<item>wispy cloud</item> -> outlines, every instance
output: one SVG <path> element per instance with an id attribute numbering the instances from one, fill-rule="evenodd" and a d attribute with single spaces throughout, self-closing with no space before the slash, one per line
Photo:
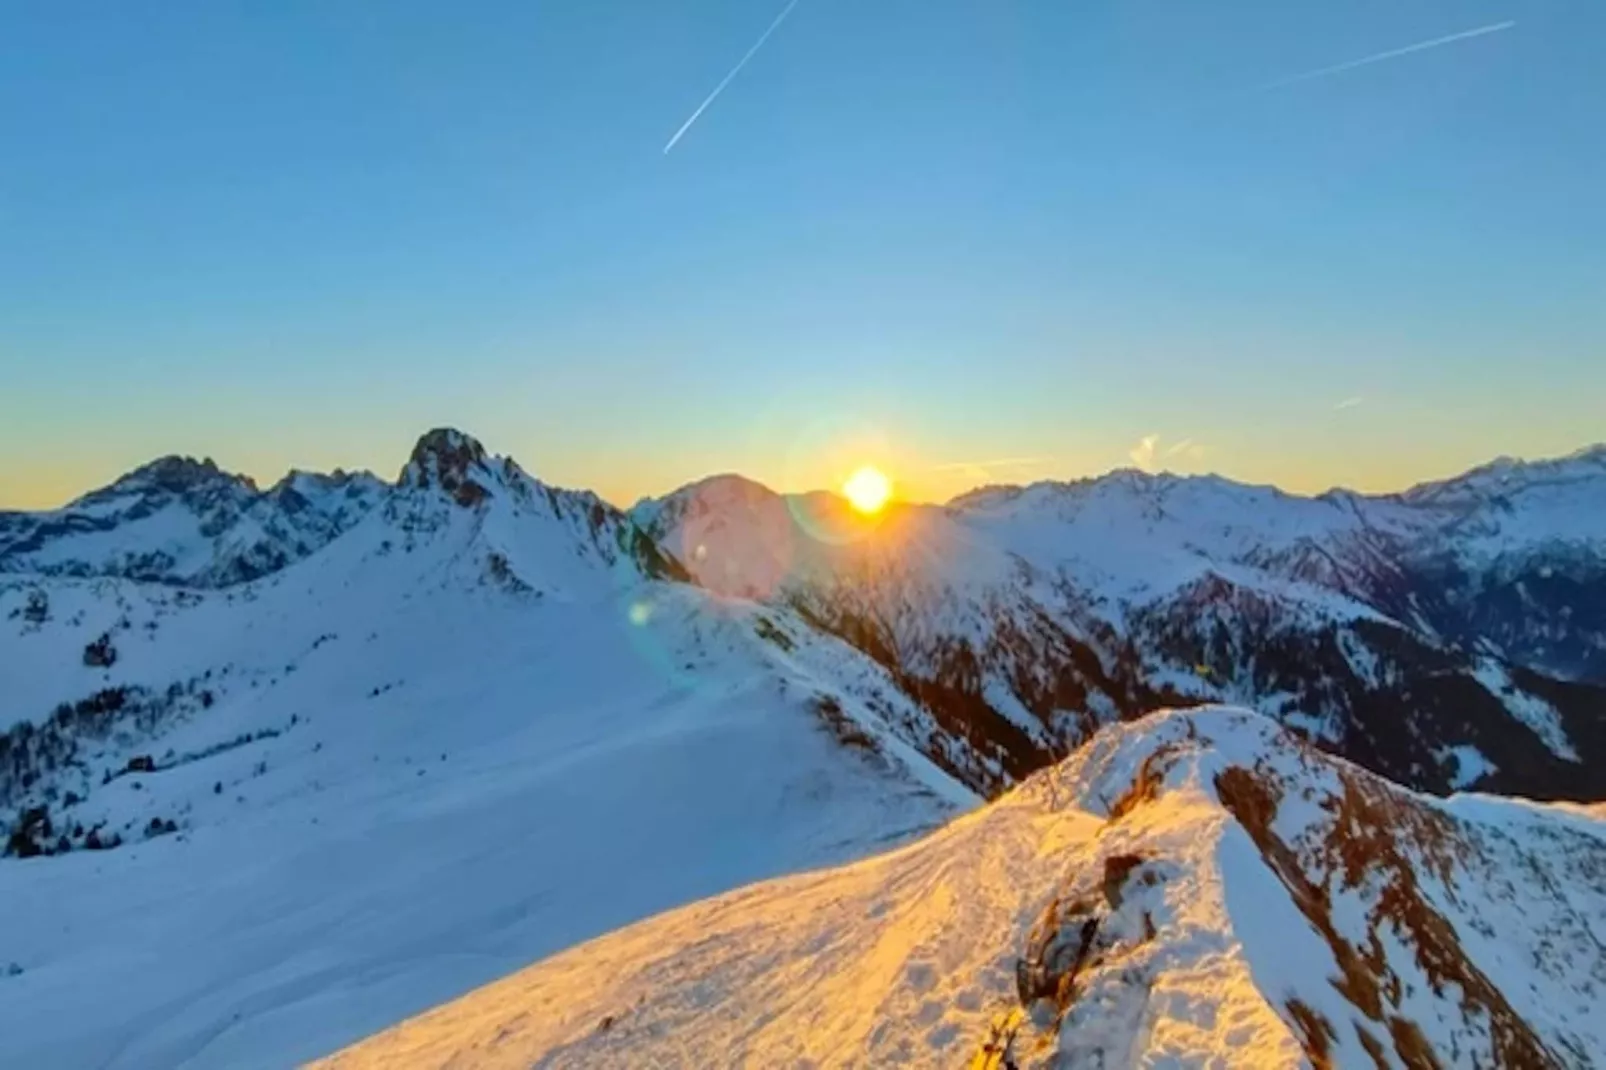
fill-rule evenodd
<path id="1" fill-rule="evenodd" d="M 1155 432 L 1142 437 L 1127 453 L 1136 467 L 1145 471 L 1154 471 L 1161 466 L 1156 462 L 1181 457 L 1185 462 L 1198 462 L 1203 460 L 1206 451 L 1204 446 L 1190 437 L 1186 437 L 1162 449 L 1163 437 Z"/>
<path id="2" fill-rule="evenodd" d="M 1364 404 L 1366 399 L 1362 396 L 1352 396 L 1336 402 L 1333 406 L 1333 411 L 1342 411 L 1355 408 Z"/>
<path id="3" fill-rule="evenodd" d="M 1365 66 L 1512 29 L 1517 25 L 1516 20 L 1506 20 L 1376 53 L 1356 59 L 1291 75 L 1259 86 L 1255 91 L 1267 91 L 1346 72 Z"/>
<path id="4" fill-rule="evenodd" d="M 779 28 L 798 4 L 800 0 L 790 0 L 764 32 L 674 134 L 663 148 L 663 154 L 668 154 Z"/>
<path id="5" fill-rule="evenodd" d="M 1149 434 L 1142 437 L 1138 442 L 1129 452 L 1129 456 L 1136 466 L 1145 471 L 1149 471 L 1154 468 L 1155 454 L 1161 438 L 1158 434 Z"/>

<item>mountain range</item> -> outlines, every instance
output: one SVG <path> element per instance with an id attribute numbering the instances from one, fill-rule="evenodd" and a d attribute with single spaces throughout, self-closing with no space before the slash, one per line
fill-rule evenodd
<path id="1" fill-rule="evenodd" d="M 98 579 L 142 581 L 177 589 L 230 591 L 320 553 L 374 513 L 405 531 L 420 523 L 415 491 L 436 485 L 455 506 L 497 520 L 496 496 L 523 503 L 537 495 L 568 520 L 576 548 L 631 559 L 643 577 L 687 580 L 716 594 L 772 606 L 777 641 L 805 629 L 838 637 L 884 667 L 923 715 L 893 729 L 972 789 L 988 795 L 1069 750 L 1102 724 L 1164 706 L 1221 700 L 1261 710 L 1392 779 L 1434 792 L 1475 786 L 1539 796 L 1598 797 L 1606 739 L 1599 717 L 1606 678 L 1606 446 L 1534 464 L 1502 459 L 1453 479 L 1378 497 L 1337 490 L 1311 499 L 1220 479 L 1120 471 L 1093 480 L 978 489 L 943 506 L 900 504 L 866 519 L 833 494 L 780 495 L 735 475 L 710 478 L 623 513 L 591 495 L 551 490 L 455 430 L 424 435 L 394 486 L 367 473 L 291 474 L 266 491 L 205 461 L 165 457 L 54 512 L 0 514 L 0 576 Z M 484 557 L 512 585 L 528 581 L 505 567 L 509 552 L 535 558 L 514 533 Z"/>
<path id="2" fill-rule="evenodd" d="M 1461 791 L 1592 801 L 1606 796 L 1606 447 L 1544 462 L 1502 461 L 1400 494 L 1301 497 L 1220 479 L 1118 472 L 1093 480 L 977 490 L 943 506 L 896 503 L 867 518 L 833 494 L 782 495 L 736 476 L 719 476 L 621 511 L 589 493 L 550 487 L 459 431 L 425 433 L 392 483 L 366 473 L 292 474 L 266 490 L 207 461 L 165 457 L 56 511 L 0 514 L 0 808 L 9 832 L 0 896 L 22 920 L 0 947 L 0 1064 L 68 1066 L 278 1065 L 323 1054 L 538 959 L 671 907 L 800 870 L 854 863 L 829 879 L 886 903 L 899 925 L 847 929 L 859 972 L 876 966 L 862 939 L 905 941 L 1085 895 L 1051 874 L 1108 863 L 1105 798 L 1068 786 L 1063 815 L 1039 803 L 1046 784 L 1080 782 L 1112 746 L 1182 794 L 1167 829 L 1127 822 L 1134 853 L 1159 856 L 1189 830 L 1236 822 L 1262 869 L 1189 854 L 1153 896 L 1273 879 L 1333 955 L 1377 958 L 1358 931 L 1329 939 L 1311 894 L 1337 871 L 1311 868 L 1312 846 L 1386 819 L 1466 838 L 1449 863 L 1426 838 L 1404 869 L 1500 999 L 1479 994 L 1484 1019 L 1524 1023 L 1512 1052 L 1574 1066 L 1601 1041 L 1564 1006 L 1542 1015 L 1512 991 L 1506 943 L 1467 945 L 1510 910 L 1461 899 L 1474 866 L 1479 896 L 1513 857 L 1499 839 L 1520 819 L 1577 857 L 1530 860 L 1488 899 L 1580 881 L 1599 831 L 1581 810 L 1431 797 Z M 1439 1057 L 1509 1040 L 1505 1025 L 1461 1028 L 1388 953 L 1387 1008 L 1364 994 L 1337 1005 L 1320 984 L 1269 993 L 1238 908 L 1213 921 L 1216 940 L 1245 939 L 1244 969 L 1260 988 L 1241 1006 L 1294 1061 L 1386 1043 L 1406 1066 L 1418 1033 Z M 930 1021 L 890 1015 L 886 1044 L 911 1045 L 914 1020 L 946 1038 L 910 1057 L 945 1063 L 998 1023 L 996 1045 L 1052 1052 L 1081 1005 L 1021 996 L 1013 1025 L 991 974 L 979 1004 L 955 991 Z M 1541 992 L 1591 993 L 1602 979 L 1600 906 L 1567 902 L 1522 924 L 1560 926 L 1581 964 Z M 627 1032 L 578 1033 L 581 1016 L 617 1017 L 614 996 L 586 995 L 561 1022 L 508 1050 L 609 1051 Z M 735 969 L 670 923 L 605 939 L 661 946 L 670 979 Z M 1004 900 L 992 872 L 955 877 L 942 907 L 907 924 L 903 858 L 913 873 L 1024 865 Z M 773 989 L 832 933 L 793 926 L 748 972 Z M 735 927 L 764 925 L 784 901 L 769 885 L 731 895 L 757 913 L 710 905 Z M 1345 870 L 1343 918 L 1381 925 L 1376 884 Z M 1256 827 L 1266 792 L 1306 799 L 1297 822 Z M 1221 790 L 1227 767 L 1276 769 L 1276 786 Z M 756 996 L 731 1006 L 796 1032 L 796 1021 Z M 1225 704 L 1255 712 L 1142 719 L 1153 710 Z M 1155 901 L 1156 953 L 1192 962 L 1174 945 Z M 1182 732 L 1196 758 L 1146 760 Z M 1138 913 L 1111 920 L 1124 964 Z M 1002 959 L 1020 948 L 976 942 L 964 954 Z M 1374 807 L 1334 832 L 1353 796 Z M 899 1002 L 921 985 L 881 978 Z M 1059 930 L 1027 918 L 1016 936 Z"/>

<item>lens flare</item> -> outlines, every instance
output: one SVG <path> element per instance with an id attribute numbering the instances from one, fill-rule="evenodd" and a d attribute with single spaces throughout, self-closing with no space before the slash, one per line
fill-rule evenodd
<path id="1" fill-rule="evenodd" d="M 863 466 L 853 473 L 844 484 L 842 490 L 844 495 L 856 510 L 865 514 L 874 514 L 882 509 L 891 496 L 891 483 L 887 476 L 873 466 Z"/>

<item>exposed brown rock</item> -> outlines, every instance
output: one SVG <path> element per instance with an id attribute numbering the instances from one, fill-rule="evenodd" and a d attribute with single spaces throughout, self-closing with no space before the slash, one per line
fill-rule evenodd
<path id="1" fill-rule="evenodd" d="M 1146 756 L 1128 790 L 1115 800 L 1110 807 L 1109 820 L 1116 821 L 1132 810 L 1156 798 L 1163 778 L 1164 767 L 1170 756 L 1172 748 L 1162 745 Z"/>
<path id="2" fill-rule="evenodd" d="M 1331 1022 L 1308 1005 L 1297 999 L 1289 999 L 1284 1006 L 1293 1020 L 1301 1041 L 1314 1070 L 1332 1070 L 1334 1064 L 1332 1054 L 1332 1044 L 1337 1035 Z"/>
<path id="3" fill-rule="evenodd" d="M 1409 947 L 1437 993 L 1443 994 L 1448 984 L 1458 985 L 1463 1011 L 1488 1020 L 1494 1066 L 1522 1068 L 1562 1065 L 1486 976 L 1466 956 L 1451 925 L 1420 893 L 1413 861 L 1402 853 L 1402 844 L 1411 847 L 1426 864 L 1447 875 L 1457 847 L 1451 819 L 1366 782 L 1353 772 L 1339 770 L 1344 793 L 1329 804 L 1335 827 L 1307 864 L 1272 830 L 1283 788 L 1270 773 L 1234 766 L 1217 775 L 1215 783 L 1219 799 L 1245 829 L 1306 918 L 1329 945 L 1342 975 L 1332 983 L 1365 1017 L 1386 1026 L 1400 1060 L 1412 1070 L 1435 1070 L 1439 1065 L 1418 1024 L 1398 1013 L 1403 984 L 1388 964 L 1378 933 L 1387 928 Z M 1366 878 L 1381 888 L 1368 919 L 1369 945 L 1359 949 L 1338 932 L 1332 918 L 1332 880 L 1354 889 Z"/>
<path id="4" fill-rule="evenodd" d="M 1103 893 L 1112 910 L 1120 909 L 1123 897 L 1122 892 L 1131 872 L 1147 860 L 1142 856 L 1135 854 L 1113 855 L 1105 859 L 1102 886 Z"/>
<path id="5" fill-rule="evenodd" d="M 1355 1030 L 1362 1046 L 1371 1058 L 1378 1070 L 1394 1070 L 1387 1057 L 1385 1047 L 1371 1032 L 1358 1022 L 1354 1022 Z"/>

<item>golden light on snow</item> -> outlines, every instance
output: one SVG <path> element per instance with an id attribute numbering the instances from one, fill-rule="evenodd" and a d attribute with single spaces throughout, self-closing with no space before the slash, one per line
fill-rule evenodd
<path id="1" fill-rule="evenodd" d="M 887 476 L 873 466 L 864 466 L 855 471 L 843 485 L 842 492 L 855 509 L 862 513 L 871 514 L 878 512 L 887 502 L 891 494 L 891 483 Z"/>

